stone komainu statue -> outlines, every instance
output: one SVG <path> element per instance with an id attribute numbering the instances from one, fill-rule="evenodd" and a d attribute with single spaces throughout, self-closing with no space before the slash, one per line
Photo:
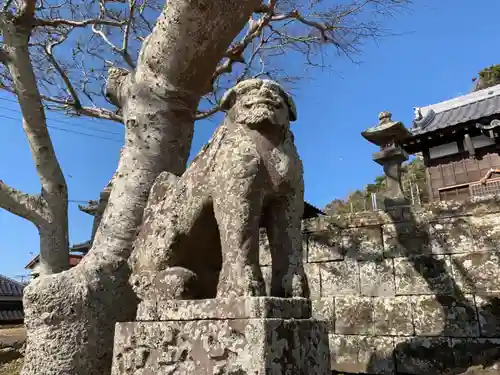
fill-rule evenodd
<path id="1" fill-rule="evenodd" d="M 227 117 L 181 177 L 164 172 L 158 178 L 152 188 L 140 233 L 136 241 L 130 262 L 132 270 L 131 282 L 140 300 L 187 299 L 265 295 L 265 287 L 259 264 L 259 227 L 265 227 L 269 241 L 272 260 L 271 295 L 279 297 L 308 297 L 309 291 L 304 271 L 301 232 L 301 221 L 304 203 L 303 168 L 288 124 L 296 119 L 296 111 L 292 100 L 277 83 L 268 80 L 252 79 L 240 83 L 226 93 L 221 104 L 227 112 Z"/>

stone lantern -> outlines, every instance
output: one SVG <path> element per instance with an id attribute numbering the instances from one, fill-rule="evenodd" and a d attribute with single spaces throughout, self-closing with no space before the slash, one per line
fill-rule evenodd
<path id="1" fill-rule="evenodd" d="M 387 191 L 384 204 L 389 205 L 409 204 L 404 195 L 401 180 L 401 169 L 402 163 L 408 160 L 408 155 L 405 150 L 401 147 L 401 141 L 405 138 L 411 135 L 410 133 L 401 122 L 392 121 L 392 114 L 389 112 L 381 112 L 379 115 L 379 124 L 362 132 L 362 136 L 370 142 L 380 147 L 380 151 L 373 153 L 373 160 L 382 166 L 386 177 Z"/>

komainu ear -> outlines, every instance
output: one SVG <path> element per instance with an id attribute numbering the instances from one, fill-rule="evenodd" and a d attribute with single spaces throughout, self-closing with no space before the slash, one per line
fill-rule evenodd
<path id="1" fill-rule="evenodd" d="M 223 95 L 223 96 L 220 102 L 220 107 L 223 111 L 227 111 L 231 109 L 235 103 L 237 94 L 235 89 L 234 87 L 230 89 Z"/>
<path id="2" fill-rule="evenodd" d="M 293 99 L 290 95 L 286 94 L 286 98 L 289 109 L 289 118 L 290 122 L 293 122 L 297 120 L 297 111 L 295 103 Z"/>

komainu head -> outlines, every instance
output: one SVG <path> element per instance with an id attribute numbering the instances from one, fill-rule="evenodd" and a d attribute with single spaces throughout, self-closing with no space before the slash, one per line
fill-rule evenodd
<path id="1" fill-rule="evenodd" d="M 289 121 L 295 121 L 297 117 L 296 108 L 292 98 L 284 90 L 279 84 L 271 80 L 255 79 L 249 79 L 239 83 L 235 86 L 226 92 L 221 101 L 221 109 L 228 111 L 228 115 L 237 123 L 244 124 L 252 128 L 258 128 L 267 124 L 283 126 L 289 127 Z"/>

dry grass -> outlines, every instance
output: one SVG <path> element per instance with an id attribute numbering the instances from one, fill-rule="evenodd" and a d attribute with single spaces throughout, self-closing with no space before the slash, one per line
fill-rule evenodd
<path id="1" fill-rule="evenodd" d="M 26 338 L 26 331 L 23 325 L 16 326 L 0 326 L 0 350 L 9 346 L 20 347 Z M 23 360 L 22 358 L 11 360 L 10 361 L 9 357 L 3 359 L 10 362 L 4 363 L 0 363 L 0 375 L 19 375 L 22 366 Z"/>
<path id="2" fill-rule="evenodd" d="M 18 359 L 2 365 L 0 365 L 0 375 L 19 375 L 20 372 L 22 367 L 22 359 Z"/>
<path id="3" fill-rule="evenodd" d="M 0 326 L 0 346 L 7 346 L 12 344 L 21 342 L 25 341 L 26 335 L 26 331 L 23 325 L 19 326 L 10 326 L 4 327 Z"/>

